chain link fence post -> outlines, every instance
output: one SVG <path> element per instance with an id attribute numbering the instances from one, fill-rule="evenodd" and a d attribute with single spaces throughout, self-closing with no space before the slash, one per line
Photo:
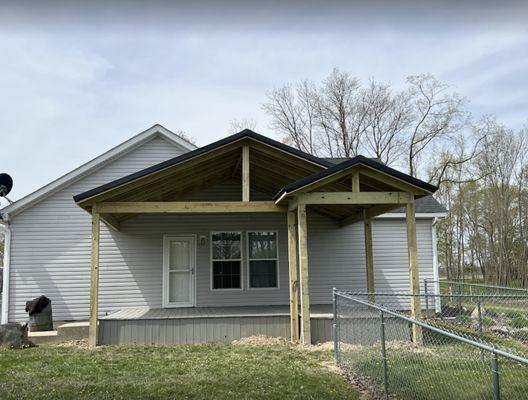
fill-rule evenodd
<path id="1" fill-rule="evenodd" d="M 483 329 L 482 310 L 480 298 L 477 302 L 478 321 L 478 325 L 479 335 L 481 339 L 483 335 Z M 482 350 L 481 349 L 480 354 L 481 362 L 484 362 L 484 351 Z"/>
<path id="2" fill-rule="evenodd" d="M 382 375 L 384 390 L 384 400 L 388 400 L 388 378 L 386 349 L 385 328 L 385 321 L 384 312 L 380 309 L 380 333 L 381 349 L 382 371 Z"/>
<path id="3" fill-rule="evenodd" d="M 493 399 L 496 400 L 500 400 L 500 395 L 499 374 L 499 367 L 498 356 L 497 354 L 494 350 L 492 353 L 491 365 L 493 380 Z"/>
<path id="4" fill-rule="evenodd" d="M 478 317 L 478 327 L 480 336 L 482 337 L 483 333 L 483 325 L 482 310 L 481 303 L 480 299 L 477 303 Z"/>
<path id="5" fill-rule="evenodd" d="M 424 290 L 425 294 L 426 310 L 425 317 L 427 320 L 429 313 L 429 301 L 428 286 L 428 282 L 426 278 L 424 281 Z"/>

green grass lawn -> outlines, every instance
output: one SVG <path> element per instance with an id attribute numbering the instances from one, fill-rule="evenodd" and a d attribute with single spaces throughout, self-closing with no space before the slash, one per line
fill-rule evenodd
<path id="1" fill-rule="evenodd" d="M 201 345 L 157 346 L 113 346 L 101 347 L 93 350 L 73 347 L 63 347 L 48 345 L 22 350 L 0 350 L 0 399 L 85 399 L 89 398 L 106 399 L 321 399 L 358 399 L 358 394 L 343 377 L 328 367 L 332 362 L 332 353 L 328 350 L 310 351 L 284 344 L 259 346 L 219 344 Z"/>
<path id="2" fill-rule="evenodd" d="M 471 400 L 484 399 L 492 399 L 492 378 L 490 358 L 489 354 L 485 354 L 481 360 L 480 351 L 467 346 L 454 344 L 414 348 L 408 344 L 388 343 L 387 349 L 388 381 L 389 392 L 397 399 L 426 399 L 430 400 L 463 399 Z M 502 399 L 517 399 L 524 398 L 528 392 L 528 367 L 499 357 L 500 384 Z M 344 361 L 360 374 L 369 378 L 381 386 L 382 373 L 379 346 L 364 346 L 355 348 L 346 354 Z"/>

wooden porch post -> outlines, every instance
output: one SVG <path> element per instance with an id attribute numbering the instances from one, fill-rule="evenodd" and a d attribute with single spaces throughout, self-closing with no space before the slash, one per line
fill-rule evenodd
<path id="1" fill-rule="evenodd" d="M 406 207 L 407 238 L 408 248 L 409 270 L 410 286 L 411 294 L 416 295 L 420 295 L 418 258 L 417 249 L 416 226 L 415 213 L 414 196 L 412 193 Z M 413 296 L 411 302 L 411 316 L 417 319 L 421 319 L 421 300 L 419 296 Z M 413 341 L 421 344 L 422 340 L 421 328 L 418 326 L 413 324 Z"/>
<path id="2" fill-rule="evenodd" d="M 98 303 L 99 281 L 99 247 L 100 225 L 100 216 L 97 210 L 97 206 L 95 203 L 92 208 L 92 234 L 91 257 L 91 275 L 90 298 L 89 321 L 89 345 L 92 347 L 97 346 L 98 338 Z"/>
<path id="3" fill-rule="evenodd" d="M 375 291 L 374 276 L 373 250 L 372 245 L 372 231 L 371 220 L 366 209 L 363 210 L 364 232 L 365 253 L 366 267 L 366 273 L 367 291 L 371 293 Z M 358 171 L 354 171 L 352 175 L 352 192 L 356 193 L 360 193 L 360 179 Z M 369 299 L 374 302 L 374 297 L 370 295 Z"/>
<path id="4" fill-rule="evenodd" d="M 297 261 L 296 236 L 296 225 L 295 212 L 290 210 L 287 214 L 288 232 L 289 276 L 290 313 L 291 337 L 291 342 L 297 342 L 299 339 L 298 290 Z"/>
<path id="5" fill-rule="evenodd" d="M 299 263 L 300 285 L 301 319 L 301 343 L 306 344 L 311 344 L 310 308 L 309 282 L 308 275 L 308 257 L 307 234 L 307 224 L 306 205 L 301 203 L 297 207 L 298 231 Z"/>
<path id="6" fill-rule="evenodd" d="M 250 202 L 250 176 L 249 153 L 249 145 L 243 145 L 242 150 L 242 201 L 246 202 Z"/>
<path id="7" fill-rule="evenodd" d="M 372 239 L 372 232 L 371 219 L 368 215 L 367 211 L 364 209 L 364 232 L 366 267 L 367 289 L 368 293 L 372 293 L 375 291 L 374 274 L 373 252 Z M 370 300 L 373 301 L 375 297 L 369 296 Z"/>

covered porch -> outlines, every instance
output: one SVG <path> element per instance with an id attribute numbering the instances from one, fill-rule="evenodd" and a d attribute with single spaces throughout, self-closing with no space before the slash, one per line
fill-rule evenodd
<path id="1" fill-rule="evenodd" d="M 403 207 L 406 215 L 409 274 L 409 288 L 412 293 L 420 293 L 414 200 L 435 192 L 434 187 L 370 159 L 359 156 L 334 166 L 316 158 L 249 131 L 244 131 L 239 134 L 74 197 L 77 204 L 92 214 L 92 248 L 90 306 L 90 344 L 136 341 L 145 331 L 145 342 L 187 341 L 219 340 L 269 332 L 305 343 L 311 343 L 325 336 L 331 325 L 331 314 L 329 308 L 310 303 L 307 210 L 323 215 L 342 227 L 363 221 L 364 229 L 367 291 L 374 292 L 374 263 L 371 222 L 374 217 Z M 127 220 L 144 214 L 207 215 L 238 215 L 247 213 L 258 214 L 279 213 L 287 217 L 287 257 L 289 305 L 248 307 L 244 304 L 234 307 L 198 307 L 155 310 L 125 309 L 99 319 L 100 233 L 101 221 L 117 232 Z M 226 179 L 239 180 L 241 191 L 237 196 L 228 198 L 214 193 L 199 197 L 204 190 Z M 411 303 L 411 314 L 420 316 L 419 299 Z"/>
<path id="2" fill-rule="evenodd" d="M 291 334 L 290 317 L 290 310 L 288 305 L 281 306 L 248 306 L 226 307 L 200 307 L 161 309 L 137 308 L 126 308 L 110 314 L 99 319 L 98 343 L 103 345 L 120 344 L 187 344 L 213 342 L 227 342 L 255 335 L 289 338 Z M 312 305 L 310 318 L 312 339 L 315 344 L 332 340 L 332 324 L 333 316 L 332 305 Z"/>

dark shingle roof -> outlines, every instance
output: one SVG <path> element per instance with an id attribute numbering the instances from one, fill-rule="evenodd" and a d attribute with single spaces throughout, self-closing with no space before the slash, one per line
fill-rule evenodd
<path id="1" fill-rule="evenodd" d="M 415 200 L 415 213 L 446 213 L 446 208 L 442 205 L 432 196 L 426 196 Z M 405 208 L 401 208 L 388 212 L 391 213 L 405 213 Z"/>

